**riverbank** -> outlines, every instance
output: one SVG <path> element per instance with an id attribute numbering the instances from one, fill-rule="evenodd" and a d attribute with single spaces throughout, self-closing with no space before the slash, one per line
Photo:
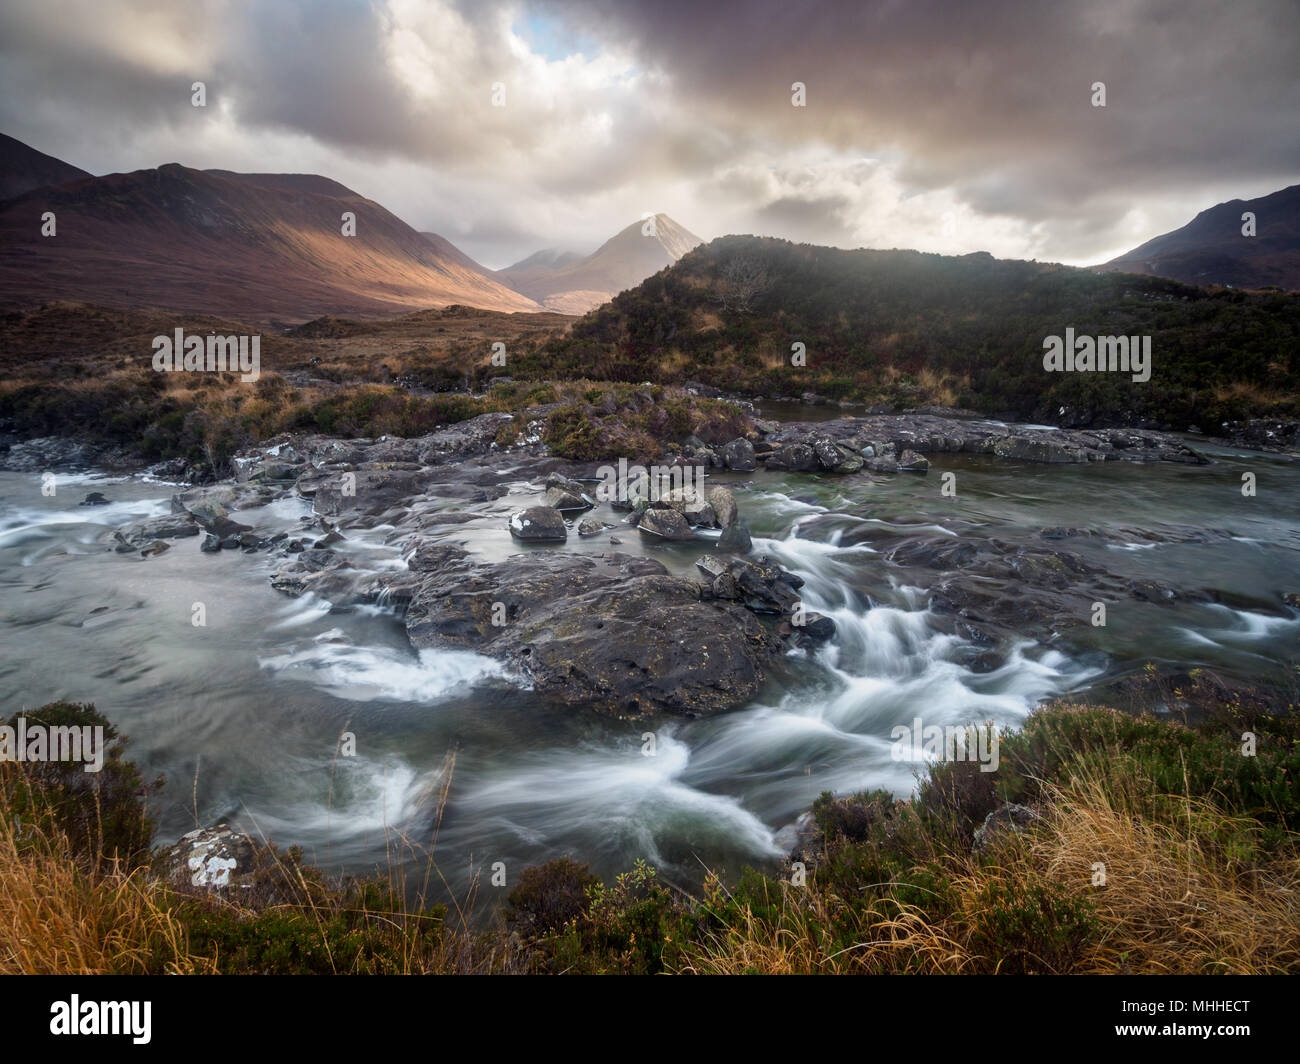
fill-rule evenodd
<path id="1" fill-rule="evenodd" d="M 139 845 L 149 819 L 140 802 L 141 779 L 118 745 L 96 787 L 86 787 L 80 766 L 0 765 L 0 973 L 771 973 L 1096 973 L 1203 974 L 1292 972 L 1300 968 L 1300 850 L 1298 840 L 1300 745 L 1295 708 L 1198 681 L 1185 693 L 1203 709 L 1199 726 L 1072 705 L 1045 706 L 1001 742 L 999 771 L 985 775 L 973 761 L 931 765 L 910 801 L 881 792 L 818 799 L 797 850 L 777 875 L 750 871 L 729 882 L 711 874 L 696 893 L 674 888 L 643 862 L 607 883 L 567 857 L 523 870 L 498 889 L 484 875 L 454 908 L 407 902 L 403 885 L 386 879 L 337 881 L 310 867 L 297 851 L 280 852 L 241 835 L 196 832 L 178 847 L 152 853 Z M 31 715 L 66 722 L 108 724 L 89 707 L 47 706 Z M 499 919 L 483 929 L 471 926 L 470 911 L 493 893 L 507 894 Z"/>

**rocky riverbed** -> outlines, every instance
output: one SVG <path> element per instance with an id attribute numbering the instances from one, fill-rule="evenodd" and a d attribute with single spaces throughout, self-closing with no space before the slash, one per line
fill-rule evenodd
<path id="1" fill-rule="evenodd" d="M 287 596 L 311 595 L 338 610 L 378 604 L 400 613 L 413 648 L 459 648 L 489 655 L 529 681 L 544 700 L 622 717 L 699 716 L 741 707 L 758 695 L 779 656 L 835 639 L 835 622 L 801 602 L 801 578 L 754 549 L 737 492 L 698 479 L 715 471 L 760 477 L 763 470 L 821 478 L 925 475 L 932 455 L 970 455 L 1032 465 L 1154 462 L 1204 466 L 1211 461 L 1178 437 L 1126 429 L 1062 430 L 925 414 L 849 416 L 812 423 L 759 422 L 753 436 L 710 445 L 695 439 L 635 482 L 613 481 L 608 520 L 595 520 L 597 485 L 609 489 L 611 466 L 556 460 L 538 443 L 502 452 L 495 441 L 511 415 L 489 414 L 421 438 L 366 440 L 307 436 L 278 438 L 240 458 L 237 479 L 176 492 L 169 513 L 117 528 L 113 549 L 153 557 L 185 539 L 200 537 L 200 551 L 270 552 L 281 559 L 270 585 Z M 867 544 L 904 578 L 925 588 L 931 625 L 980 649 L 969 657 L 975 669 L 996 669 L 1004 659 L 994 648 L 1027 634 L 1043 640 L 1088 621 L 1094 603 L 1116 600 L 1222 602 L 1224 594 L 1189 581 L 1181 586 L 1115 575 L 1070 548 L 1085 539 L 1131 539 L 1132 534 L 1057 526 L 1020 540 L 963 536 L 961 520 L 880 544 L 879 530 L 857 527 L 838 536 L 840 546 Z M 457 541 L 459 533 L 504 519 L 497 501 L 520 488 L 537 496 L 534 505 L 512 507 L 505 521 L 522 552 L 484 559 Z M 675 576 L 661 561 L 618 549 L 625 538 L 715 547 L 697 560 L 695 577 Z M 9 449 L 7 466 L 27 470 L 77 461 L 81 454 L 65 444 L 34 441 Z M 288 498 L 309 499 L 313 512 L 284 527 L 253 526 L 231 516 Z M 376 536 L 402 553 L 404 568 L 370 567 L 349 546 L 360 536 Z M 1231 531 L 1205 527 L 1136 535 L 1222 543 Z M 566 551 L 570 535 L 600 542 L 600 553 Z M 1275 609 L 1284 604 L 1243 598 L 1233 604 Z"/>
<path id="2" fill-rule="evenodd" d="M 413 439 L 277 438 L 240 456 L 234 476 L 216 484 L 166 483 L 183 471 L 169 465 L 125 477 L 72 472 L 88 456 L 65 441 L 32 441 L 11 449 L 0 479 L 0 571 L 7 587 L 0 624 L 11 653 L 6 679 L 21 705 L 66 698 L 94 701 L 129 735 L 144 767 L 178 782 L 160 808 L 161 838 L 178 837 L 200 822 L 307 847 L 317 863 L 339 869 L 382 863 L 387 824 L 423 834 L 454 754 L 456 780 L 438 837 L 443 851 L 528 863 L 571 852 L 612 875 L 640 855 L 677 875 L 765 860 L 789 851 L 796 820 L 821 790 L 911 789 L 914 766 L 891 758 L 888 734 L 898 723 L 1016 722 L 1040 700 L 1160 670 L 1215 669 L 1247 683 L 1284 676 L 1300 633 L 1300 541 L 1294 524 L 1300 477 L 1285 456 L 1230 450 L 1145 431 L 1088 435 L 934 414 L 854 416 L 814 421 L 757 422 L 744 437 L 684 440 L 653 468 L 560 459 L 499 413 Z M 337 758 L 340 731 L 357 733 L 361 754 Z M 1258 496 L 1242 496 L 1243 473 L 1258 477 Z M 192 627 L 191 609 L 202 605 L 207 627 Z"/>

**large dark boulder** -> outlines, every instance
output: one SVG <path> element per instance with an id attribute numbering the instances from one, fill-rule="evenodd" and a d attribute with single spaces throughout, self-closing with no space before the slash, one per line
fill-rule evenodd
<path id="1" fill-rule="evenodd" d="M 537 552 L 490 564 L 448 555 L 440 569 L 426 574 L 405 615 L 408 634 L 414 647 L 451 646 L 488 653 L 529 678 L 538 694 L 555 703 L 585 706 L 616 717 L 637 717 L 659 713 L 692 716 L 736 708 L 755 697 L 781 644 L 752 614 L 734 603 L 701 601 L 698 584 L 671 576 L 659 562 L 611 552 L 599 557 Z"/>
<path id="2" fill-rule="evenodd" d="M 717 547 L 719 551 L 735 554 L 748 554 L 753 548 L 751 535 L 747 526 L 738 520 L 725 528 L 722 535 L 717 542 Z"/>
<path id="3" fill-rule="evenodd" d="M 362 468 L 336 473 L 315 485 L 313 508 L 316 514 L 332 517 L 353 511 L 362 514 L 379 514 L 423 492 L 431 477 L 417 466 L 412 468 Z"/>
<path id="4" fill-rule="evenodd" d="M 768 456 L 766 463 L 767 469 L 799 472 L 808 472 L 818 470 L 821 466 L 812 447 L 802 443 L 788 443 L 780 446 Z"/>
<path id="5" fill-rule="evenodd" d="M 764 614 L 787 615 L 793 613 L 801 601 L 795 591 L 804 585 L 802 578 L 783 570 L 764 555 L 752 561 L 709 554 L 696 561 L 697 568 L 708 578 L 711 591 L 716 597 L 738 601 L 751 611 Z"/>
<path id="6" fill-rule="evenodd" d="M 1081 463 L 1089 461 L 1087 452 L 1081 447 L 1058 442 L 1040 435 L 1035 437 L 1017 436 L 1004 437 L 995 443 L 993 453 L 999 458 L 1040 463 Z"/>
<path id="7" fill-rule="evenodd" d="M 750 472 L 755 470 L 757 466 L 754 446 L 746 439 L 739 437 L 722 447 L 720 456 L 723 463 L 729 470 L 744 472 Z"/>

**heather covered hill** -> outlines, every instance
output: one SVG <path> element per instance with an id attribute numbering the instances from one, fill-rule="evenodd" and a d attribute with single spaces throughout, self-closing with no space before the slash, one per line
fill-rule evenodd
<path id="1" fill-rule="evenodd" d="M 325 314 L 389 315 L 416 309 L 461 304 L 508 312 L 541 310 L 536 303 L 492 280 L 370 200 L 329 179 L 299 174 L 237 174 L 168 164 L 155 169 L 81 179 L 29 192 L 0 206 L 0 304 L 11 307 L 66 300 L 226 315 L 254 322 L 303 321 Z M 57 235 L 41 236 L 41 218 L 46 211 L 55 212 Z M 356 214 L 356 235 L 342 236 L 343 212 Z"/>
<path id="2" fill-rule="evenodd" d="M 1105 264 L 1099 269 L 1162 276 L 1197 285 L 1224 285 L 1240 288 L 1260 288 L 1274 286 L 1289 290 L 1300 289 L 1300 185 L 1295 185 L 1252 201 L 1232 200 L 1201 212 L 1188 225 L 1155 238 Z M 1242 233 L 1244 213 L 1254 214 L 1255 233 L 1251 237 Z"/>
<path id="3" fill-rule="evenodd" d="M 576 322 L 570 332 L 512 364 L 513 373 L 584 374 L 615 380 L 697 381 L 730 391 L 774 397 L 815 392 L 830 398 L 903 403 L 938 402 L 1056 423 L 1157 423 L 1179 428 L 1268 413 L 1295 414 L 1300 380 L 1300 295 L 1201 289 L 1161 278 L 1108 274 L 1044 263 L 995 259 L 983 253 L 954 257 L 897 250 L 844 250 L 749 236 L 716 239 Z M 1043 369 L 1044 339 L 1072 327 L 1078 335 L 1152 336 L 1152 379 L 1139 384 L 1123 373 L 1048 373 Z M 795 343 L 804 344 L 806 366 L 792 364 Z"/>

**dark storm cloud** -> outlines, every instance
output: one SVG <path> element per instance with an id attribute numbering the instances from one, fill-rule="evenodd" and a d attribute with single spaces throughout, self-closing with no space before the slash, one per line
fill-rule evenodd
<path id="1" fill-rule="evenodd" d="M 630 42 L 644 60 L 670 73 L 678 100 L 693 101 L 712 123 L 760 131 L 783 143 L 820 141 L 848 151 L 898 150 L 906 159 L 899 175 L 920 188 L 952 187 L 976 210 L 1040 220 L 1078 209 L 1092 199 L 1110 205 L 1137 191 L 1179 189 L 1236 178 L 1284 183 L 1300 170 L 1296 115 L 1300 113 L 1300 6 L 1290 0 L 1229 4 L 1208 0 L 1111 0 L 1099 3 L 1027 3 L 1008 0 L 812 3 L 649 0 L 595 12 L 580 2 L 549 5 L 589 32 Z M 808 108 L 790 107 L 790 83 L 807 83 Z M 1091 85 L 1106 83 L 1107 107 L 1091 107 Z"/>
<path id="2" fill-rule="evenodd" d="M 415 212 L 417 226 L 455 222 L 505 256 L 511 242 L 589 243 L 667 198 L 694 195 L 700 232 L 750 230 L 853 245 L 867 239 L 905 246 L 938 229 L 940 214 L 961 214 L 963 239 L 1071 259 L 1139 241 L 1129 229 L 1153 217 L 1179 224 L 1219 190 L 1255 195 L 1295 181 L 1300 169 L 1299 3 L 1283 0 L 1225 4 L 1208 0 L 1099 0 L 1091 3 L 931 0 L 833 2 L 646 0 L 599 6 L 577 0 L 522 0 L 515 4 L 403 0 L 171 4 L 156 0 L 48 0 L 0 8 L 0 129 L 92 170 L 173 161 L 251 168 L 279 146 L 281 168 L 328 168 L 363 178 L 359 166 L 387 167 L 389 185 L 362 180 L 368 193 L 398 206 L 424 203 L 412 168 L 424 166 L 449 205 Z M 547 57 L 531 54 L 511 34 L 528 23 L 549 43 Z M 208 81 L 211 109 L 205 114 L 188 105 L 191 80 Z M 491 84 L 506 84 L 508 107 L 490 107 Z M 807 108 L 790 106 L 794 81 L 807 85 Z M 1106 83 L 1107 107 L 1089 105 L 1095 81 Z M 590 225 L 566 241 L 547 226 Z M 284 161 L 285 146 L 302 143 L 304 161 Z M 564 59 L 567 42 L 581 42 L 582 55 Z M 585 203 L 599 204 L 614 216 L 596 219 Z M 473 197 L 476 184 L 490 189 L 495 202 Z"/>

